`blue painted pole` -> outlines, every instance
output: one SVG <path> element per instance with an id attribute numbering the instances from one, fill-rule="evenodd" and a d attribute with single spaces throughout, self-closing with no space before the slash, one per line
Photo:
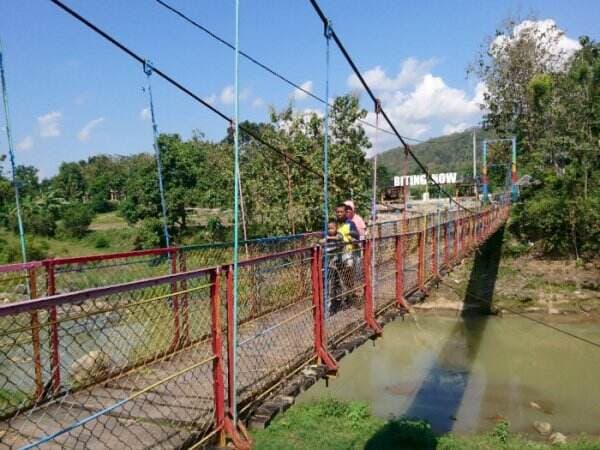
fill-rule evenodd
<path id="1" fill-rule="evenodd" d="M 325 27 L 324 34 L 326 42 L 326 58 L 325 97 L 327 101 L 325 105 L 324 124 L 323 162 L 323 207 L 324 221 L 323 226 L 325 242 L 327 242 L 329 215 L 328 175 L 328 171 L 329 123 L 329 108 L 328 104 L 329 94 L 330 49 L 330 40 L 332 36 L 331 24 L 328 22 Z M 329 317 L 330 301 L 328 293 L 329 277 L 329 259 L 328 252 L 324 250 L 323 255 L 324 264 L 323 265 L 323 292 L 324 314 L 326 321 Z"/>
<path id="2" fill-rule="evenodd" d="M 8 100 L 7 88 L 3 60 L 3 48 L 0 40 L 0 79 L 2 86 L 3 103 L 5 116 L 6 130 L 9 154 L 11 166 L 13 186 L 15 191 L 15 199 L 16 211 L 19 234 L 22 261 L 27 262 L 26 240 L 25 235 L 20 202 L 19 185 L 16 174 L 16 167 L 13 143 L 10 124 Z"/>
<path id="3" fill-rule="evenodd" d="M 239 51 L 239 16 L 240 0 L 235 0 L 235 41 L 234 64 L 234 154 L 234 240 L 233 263 L 233 350 L 233 360 L 231 366 L 233 373 L 231 378 L 233 382 L 233 389 L 231 389 L 233 396 L 231 403 L 233 406 L 232 416 L 234 424 L 237 423 L 237 344 L 238 292 L 239 262 L 239 181 L 240 177 L 239 162 Z"/>
<path id="4" fill-rule="evenodd" d="M 515 202 L 517 201 L 519 196 L 519 192 L 517 184 L 517 176 L 516 159 L 517 155 L 516 144 L 516 137 L 513 136 L 511 140 L 512 145 L 511 170 L 511 193 L 512 201 Z"/>
<path id="5" fill-rule="evenodd" d="M 147 87 L 149 98 L 149 103 L 153 132 L 153 143 L 157 166 L 157 172 L 160 196 L 162 214 L 163 230 L 166 247 L 170 247 L 170 239 L 168 229 L 167 207 L 165 198 L 162 171 L 162 167 L 160 155 L 160 149 L 158 141 L 158 130 L 154 110 L 151 84 L 152 66 L 148 61 L 144 63 L 144 71 L 147 76 Z"/>
<path id="6" fill-rule="evenodd" d="M 371 265 L 371 297 L 373 301 L 371 305 L 374 308 L 376 278 L 376 238 L 375 234 L 377 218 L 377 176 L 378 156 L 376 152 L 373 159 L 372 189 L 371 210 L 371 228 L 372 232 L 371 237 L 371 261 L 369 262 Z M 375 152 L 378 148 L 379 115 L 381 111 L 381 104 L 379 99 L 377 99 L 374 106 L 374 111 L 376 115 L 375 126 L 375 135 L 374 142 Z M 370 313 L 374 314 L 374 309 Z"/>
<path id="7" fill-rule="evenodd" d="M 489 200 L 488 174 L 487 171 L 487 140 L 484 140 L 483 143 L 482 167 L 483 203 L 487 204 Z"/>

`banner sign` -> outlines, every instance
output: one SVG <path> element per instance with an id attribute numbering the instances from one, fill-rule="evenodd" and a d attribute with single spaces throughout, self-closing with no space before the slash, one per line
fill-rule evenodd
<path id="1" fill-rule="evenodd" d="M 412 186 L 416 186 L 427 185 L 429 181 L 424 173 L 420 175 L 396 176 L 394 178 L 394 186 L 396 187 L 405 185 Z M 457 172 L 447 173 L 431 174 L 432 178 L 439 184 L 457 184 Z"/>

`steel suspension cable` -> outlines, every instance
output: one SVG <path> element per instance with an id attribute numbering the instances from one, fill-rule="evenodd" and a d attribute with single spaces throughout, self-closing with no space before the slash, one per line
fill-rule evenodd
<path id="1" fill-rule="evenodd" d="M 246 59 L 274 76 L 290 86 L 295 88 L 317 101 L 332 108 L 336 107 L 329 103 L 324 99 L 298 84 L 266 64 L 260 61 L 246 52 L 240 50 L 240 55 Z M 154 0 L 159 4 L 193 26 L 197 28 L 224 45 L 233 50 L 235 46 L 195 20 L 185 13 L 162 0 Z M 428 143 L 432 145 L 447 143 L 462 139 L 462 136 L 456 137 L 442 141 L 438 140 L 431 142 L 426 140 L 418 139 L 413 137 L 403 136 L 404 139 L 418 143 Z M 368 127 L 376 129 L 387 134 L 395 136 L 395 132 L 382 128 L 377 128 L 377 125 L 363 119 L 357 119 L 357 121 Z"/>
<path id="2" fill-rule="evenodd" d="M 124 52 L 129 56 L 144 65 L 145 59 L 82 16 L 60 0 L 49 0 L 64 11 L 98 34 Z M 296 157 L 270 143 L 251 129 L 239 124 L 239 130 L 252 138 L 280 156 L 292 162 L 306 171 L 321 179 L 323 175 L 320 171 L 316 170 L 304 163 L 302 157 Z M 155 66 L 153 66 L 153 72 L 173 86 L 190 97 L 232 125 L 234 120 L 183 85 L 167 74 Z M 346 184 L 336 179 L 335 183 L 330 181 L 330 185 L 341 192 L 345 192 L 349 191 L 349 187 L 345 188 L 341 185 Z"/>
<path id="3" fill-rule="evenodd" d="M 408 168 L 409 162 L 408 157 L 409 155 L 405 148 L 404 154 L 403 175 L 404 175 L 402 184 L 403 206 L 403 218 L 406 219 L 408 214 L 407 208 L 408 198 L 408 183 L 407 179 L 408 175 Z"/>
<path id="4" fill-rule="evenodd" d="M 237 326 L 239 266 L 239 192 L 240 184 L 239 149 L 239 40 L 239 0 L 235 0 L 235 40 L 234 63 L 234 240 L 233 263 L 233 352 L 232 371 L 233 389 L 230 390 L 233 396 L 231 403 L 232 409 L 231 413 L 234 424 L 237 424 L 237 358 L 238 336 Z"/>
<path id="5" fill-rule="evenodd" d="M 372 188 L 371 222 L 372 226 L 371 247 L 371 262 L 370 260 L 372 277 L 371 290 L 371 298 L 375 299 L 376 269 L 376 238 L 375 234 L 377 218 L 377 171 L 378 155 L 375 153 L 373 163 Z M 376 118 L 376 124 L 374 144 L 375 152 L 377 151 L 378 143 L 379 117 L 381 110 L 381 104 L 378 98 L 374 106 Z M 373 301 L 371 307 L 375 308 Z M 369 312 L 374 314 L 374 309 L 373 310 Z"/>
<path id="6" fill-rule="evenodd" d="M 19 235 L 21 255 L 23 263 L 27 262 L 27 258 L 26 241 L 21 209 L 19 184 L 16 172 L 16 167 L 13 142 L 10 123 L 7 86 L 4 69 L 3 56 L 3 50 L 2 43 L 0 40 L 0 81 L 2 85 L 2 90 L 3 104 L 5 116 L 6 131 L 9 156 L 11 167 L 13 185 L 15 192 L 15 203 Z M 27 288 L 29 292 L 29 284 Z"/>
<path id="7" fill-rule="evenodd" d="M 390 128 L 413 159 L 425 174 L 428 179 L 435 185 L 454 203 L 460 208 L 466 211 L 471 211 L 455 199 L 445 190 L 441 186 L 431 175 L 425 165 L 417 158 L 404 138 L 398 131 L 384 109 L 382 107 L 381 114 Z M 334 29 L 331 30 L 333 40 L 360 81 L 371 100 L 375 103 L 378 100 L 350 55 L 337 35 Z M 327 24 L 329 20 L 325 15 L 316 0 L 309 0 L 323 24 Z"/>
<path id="8" fill-rule="evenodd" d="M 274 76 L 284 82 L 324 105 L 334 108 L 334 106 L 327 101 L 283 75 L 274 69 L 263 63 L 247 53 L 240 50 L 239 54 L 251 62 Z M 171 5 L 161 0 L 154 0 L 159 4 L 184 20 L 193 26 L 199 29 L 214 39 L 233 50 L 234 45 L 199 23 Z M 359 122 L 375 129 L 375 125 L 363 119 L 358 119 Z M 395 134 L 388 130 L 382 129 L 380 131 L 393 135 Z M 417 142 L 419 141 L 413 138 L 405 137 L 406 139 Z"/>
<path id="9" fill-rule="evenodd" d="M 325 105 L 324 126 L 323 155 L 323 198 L 324 230 L 324 239 L 327 244 L 329 216 L 329 204 L 328 181 L 329 162 L 328 158 L 329 148 L 329 105 Z M 323 274 L 324 284 L 323 294 L 324 314 L 326 320 L 329 316 L 329 303 L 330 301 L 328 293 L 329 289 L 329 253 L 326 249 L 323 253 L 323 266 L 324 272 Z M 329 82 L 330 60 L 330 50 L 331 28 L 329 22 L 324 25 L 324 34 L 326 47 L 325 56 L 325 98 L 329 98 Z"/>
<path id="10" fill-rule="evenodd" d="M 160 149 L 158 139 L 158 129 L 155 116 L 151 83 L 152 67 L 149 61 L 144 62 L 144 72 L 147 77 L 147 88 L 149 99 L 149 105 L 151 117 L 153 133 L 153 144 L 155 153 L 157 168 L 157 173 L 161 206 L 163 229 L 165 240 L 165 245 L 168 249 L 170 246 L 170 240 L 168 228 L 167 209 L 165 197 L 162 170 L 162 166 L 160 154 Z"/>
<path id="11" fill-rule="evenodd" d="M 596 342 L 563 329 L 550 324 L 542 320 L 535 318 L 511 308 L 506 306 L 501 306 L 500 308 L 525 319 L 546 327 L 580 341 L 591 345 L 600 348 L 600 343 Z M 469 290 L 465 290 L 464 295 L 477 299 L 479 303 L 485 306 L 491 306 L 491 302 Z M 445 281 L 440 282 L 458 294 L 462 293 L 459 289 Z"/>

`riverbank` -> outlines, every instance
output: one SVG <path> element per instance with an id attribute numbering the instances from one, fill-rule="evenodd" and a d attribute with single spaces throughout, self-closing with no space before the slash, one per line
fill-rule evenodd
<path id="1" fill-rule="evenodd" d="M 495 279 L 492 283 L 493 294 L 485 299 L 491 301 L 492 312 L 507 314 L 513 312 L 555 316 L 556 321 L 600 321 L 600 261 L 582 263 L 571 260 L 565 260 L 542 258 L 529 253 L 518 257 L 506 256 L 501 259 Z M 469 257 L 451 271 L 423 302 L 413 306 L 417 310 L 444 310 L 460 312 L 470 307 L 477 308 L 480 293 L 471 287 L 474 276 L 474 259 Z M 469 296 L 472 301 L 465 301 Z"/>
<path id="2" fill-rule="evenodd" d="M 316 402 L 294 406 L 273 421 L 269 429 L 253 432 L 254 450 L 278 450 L 282 448 L 302 450 L 315 449 L 357 449 L 373 450 L 400 449 L 423 450 L 435 449 L 440 450 L 466 450 L 493 449 L 513 450 L 532 449 L 543 450 L 555 447 L 549 442 L 562 439 L 557 435 L 549 435 L 546 442 L 535 442 L 511 431 L 509 422 L 500 420 L 492 431 L 486 434 L 460 435 L 451 433 L 439 436 L 434 434 L 429 424 L 425 421 L 404 419 L 383 420 L 371 414 L 367 405 L 361 402 L 344 402 L 330 398 L 326 398 Z M 563 444 L 558 448 L 570 450 L 600 450 L 600 442 L 581 436 Z"/>

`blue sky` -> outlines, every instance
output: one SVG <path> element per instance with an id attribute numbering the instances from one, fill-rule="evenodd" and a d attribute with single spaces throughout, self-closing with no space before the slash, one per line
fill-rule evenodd
<path id="1" fill-rule="evenodd" d="M 151 150 L 151 127 L 146 115 L 147 97 L 142 88 L 146 81 L 141 67 L 46 0 L 4 1 L 0 6 L 0 38 L 3 42 L 13 131 L 18 163 L 35 165 L 43 176 L 53 176 L 62 160 L 80 160 L 99 153 L 127 154 Z M 478 92 L 477 79 L 466 79 L 465 70 L 486 35 L 490 35 L 507 15 L 534 13 L 538 19 L 553 19 L 570 39 L 586 33 L 596 40 L 600 13 L 598 0 L 562 1 L 397 1 L 321 0 L 321 5 L 362 71 L 367 72 L 402 134 L 422 138 L 446 133 L 477 123 L 481 113 L 474 107 Z M 176 17 L 153 0 L 103 1 L 64 0 L 69 5 L 229 115 L 233 109 L 227 89 L 233 81 L 233 52 Z M 241 0 L 241 48 L 321 96 L 324 92 L 324 43 L 322 27 L 308 1 Z M 216 116 L 154 76 L 153 86 L 159 130 L 189 137 L 195 128 L 211 139 L 221 139 L 227 125 Z M 241 67 L 242 119 L 266 120 L 269 104 L 282 109 L 290 100 L 292 88 L 243 60 Z M 167 1 L 228 40 L 233 40 L 234 1 L 202 2 L 195 0 L 171 0 Z M 349 70 L 338 51 L 332 53 L 331 96 L 347 93 L 354 87 Z M 297 110 L 318 109 L 320 105 L 301 96 L 293 98 Z M 7 151 L 5 134 L 0 135 L 0 153 Z M 393 146 L 395 142 L 381 138 L 381 146 Z M 364 107 L 371 109 L 363 94 Z"/>

